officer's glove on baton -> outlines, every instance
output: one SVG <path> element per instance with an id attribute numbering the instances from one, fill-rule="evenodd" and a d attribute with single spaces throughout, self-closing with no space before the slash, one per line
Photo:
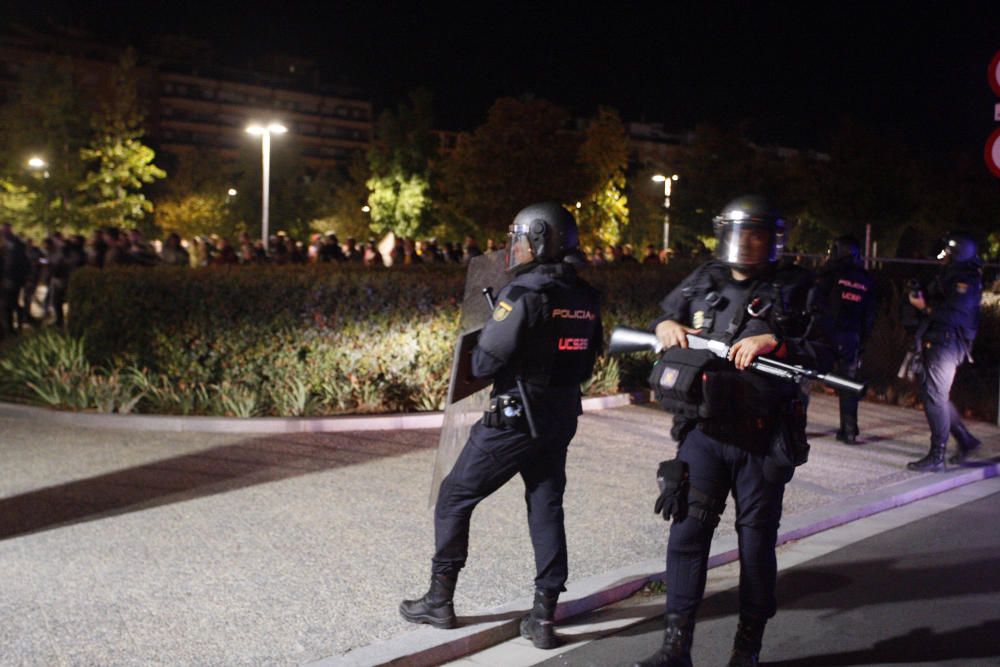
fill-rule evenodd
<path id="1" fill-rule="evenodd" d="M 662 515 L 664 520 L 682 521 L 687 516 L 688 504 L 689 474 L 687 463 L 677 459 L 660 462 L 657 472 L 657 482 L 661 492 L 655 503 L 654 512 Z"/>

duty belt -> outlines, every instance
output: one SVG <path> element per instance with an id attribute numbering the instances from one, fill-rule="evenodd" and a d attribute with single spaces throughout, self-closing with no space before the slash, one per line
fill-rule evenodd
<path id="1" fill-rule="evenodd" d="M 495 428 L 505 426 L 511 426 L 520 421 L 524 418 L 524 410 L 522 401 L 519 397 L 506 394 L 501 394 L 490 399 L 489 409 L 483 413 L 482 423 L 486 426 Z"/>

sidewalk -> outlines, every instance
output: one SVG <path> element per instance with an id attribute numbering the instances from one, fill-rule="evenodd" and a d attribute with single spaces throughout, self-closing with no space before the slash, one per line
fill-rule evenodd
<path id="1" fill-rule="evenodd" d="M 427 495 L 438 429 L 330 433 L 248 434 L 133 431 L 48 423 L 0 412 L 0 570 L 6 574 L 0 599 L 0 661 L 4 664 L 227 664 L 433 664 L 469 653 L 516 634 L 514 619 L 530 606 L 533 566 L 519 483 L 513 482 L 479 506 L 473 521 L 469 564 L 459 581 L 455 605 L 464 627 L 450 632 L 409 625 L 397 616 L 398 600 L 422 593 L 427 584 L 433 530 Z M 566 509 L 571 578 L 559 615 L 568 616 L 626 596 L 662 570 L 667 524 L 652 512 L 655 464 L 675 452 L 667 436 L 671 417 L 648 406 L 630 406 L 585 413 L 569 456 Z M 905 471 L 903 464 L 926 451 L 927 425 L 921 412 L 867 403 L 860 405 L 864 445 L 852 448 L 835 442 L 836 398 L 816 395 L 810 407 L 811 459 L 787 488 L 782 535 L 792 538 L 996 473 L 996 464 L 973 466 L 942 474 L 919 475 Z M 1000 456 L 1000 428 L 972 422 L 972 431 L 985 442 L 980 460 Z M 717 532 L 716 561 L 724 562 L 734 540 L 731 502 Z"/>

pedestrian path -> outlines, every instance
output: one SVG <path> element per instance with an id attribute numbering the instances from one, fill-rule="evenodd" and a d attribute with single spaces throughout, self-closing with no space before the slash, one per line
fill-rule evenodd
<path id="1" fill-rule="evenodd" d="M 449 632 L 413 626 L 398 618 L 398 601 L 426 589 L 433 537 L 432 514 L 426 504 L 438 429 L 273 434 L 164 432 L 75 426 L 0 412 L 0 569 L 5 575 L 0 604 L 0 664 L 203 664 L 440 664 L 512 637 L 516 618 L 530 606 L 533 566 L 519 483 L 510 484 L 479 506 L 473 521 L 469 565 L 460 578 L 455 605 L 463 627 Z M 564 618 L 626 597 L 661 570 L 667 525 L 652 512 L 656 464 L 676 451 L 668 436 L 671 417 L 645 405 L 586 412 L 568 458 L 566 508 L 571 580 L 559 612 Z M 811 459 L 787 488 L 783 534 L 793 536 L 995 473 L 994 463 L 936 475 L 907 473 L 903 465 L 926 450 L 927 428 L 921 412 L 862 402 L 860 414 L 864 446 L 836 444 L 836 398 L 819 395 L 810 406 Z M 985 442 L 981 460 L 1000 456 L 1000 428 L 972 422 L 971 430 Z M 733 538 L 731 507 L 718 530 L 716 554 L 725 554 Z"/>

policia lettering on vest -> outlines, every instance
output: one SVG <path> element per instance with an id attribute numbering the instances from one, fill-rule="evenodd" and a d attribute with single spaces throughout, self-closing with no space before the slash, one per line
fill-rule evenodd
<path id="1" fill-rule="evenodd" d="M 407 621 L 451 629 L 457 625 L 452 599 L 459 572 L 466 564 L 471 516 L 476 505 L 519 473 L 524 482 L 530 534 L 536 562 L 534 609 L 521 621 L 520 632 L 538 648 L 555 648 L 560 642 L 553 629 L 557 601 L 569 574 L 562 502 L 565 485 L 567 448 L 576 431 L 581 405 L 580 383 L 590 377 L 603 340 L 597 291 L 577 277 L 574 267 L 563 259 L 579 245 L 576 223 L 571 214 L 556 202 L 547 202 L 523 208 L 510 226 L 506 266 L 515 277 L 501 290 L 472 354 L 472 374 L 494 380 L 488 409 L 471 430 L 470 436 L 450 472 L 442 481 L 434 511 L 435 543 L 430 588 L 422 598 L 402 601 L 399 612 Z"/>
<path id="2" fill-rule="evenodd" d="M 662 462 L 656 476 L 661 492 L 654 509 L 672 522 L 667 547 L 666 570 L 667 592 L 664 646 L 638 666 L 690 666 L 695 615 L 704 593 L 711 540 L 730 492 L 735 500 L 741 564 L 739 625 L 729 667 L 756 666 L 766 622 L 775 614 L 776 542 L 785 485 L 804 456 L 795 461 L 773 455 L 774 443 L 789 439 L 805 446 L 805 403 L 797 384 L 748 370 L 761 355 L 825 372 L 832 366 L 833 353 L 807 310 L 812 276 L 784 274 L 779 265 L 785 222 L 761 196 L 743 196 L 730 203 L 714 221 L 717 243 L 715 259 L 699 267 L 661 302 L 663 316 L 654 323 L 656 337 L 664 351 L 664 361 L 651 377 L 661 403 L 675 415 L 671 436 L 680 443 L 676 460 Z M 724 344 L 728 361 L 688 346 L 691 333 Z M 688 392 L 687 378 L 695 377 L 696 391 Z"/>

